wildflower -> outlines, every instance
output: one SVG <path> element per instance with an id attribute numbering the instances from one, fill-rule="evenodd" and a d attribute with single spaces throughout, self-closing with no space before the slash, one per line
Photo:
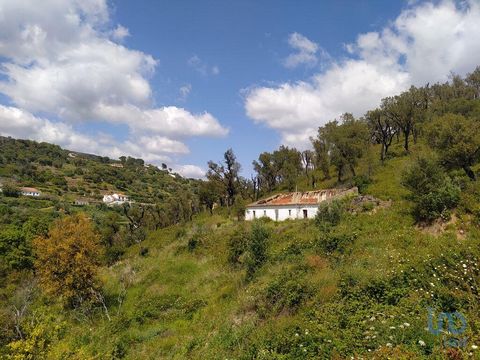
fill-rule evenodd
<path id="1" fill-rule="evenodd" d="M 408 327 L 411 325 L 408 323 L 406 321 L 403 325 L 407 327 Z"/>
<path id="2" fill-rule="evenodd" d="M 391 343 L 387 343 L 386 346 L 388 347 L 392 347 L 392 344 Z"/>
<path id="3" fill-rule="evenodd" d="M 295 333 L 295 336 L 298 337 L 300 335 L 297 333 Z"/>
<path id="4" fill-rule="evenodd" d="M 470 347 L 474 350 L 478 349 L 478 346 L 474 344 Z"/>
<path id="5" fill-rule="evenodd" d="M 423 340 L 419 340 L 418 342 L 420 346 L 426 346 L 426 344 Z"/>

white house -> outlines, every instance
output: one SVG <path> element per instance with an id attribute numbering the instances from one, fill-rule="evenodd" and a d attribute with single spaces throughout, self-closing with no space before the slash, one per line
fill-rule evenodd
<path id="1" fill-rule="evenodd" d="M 295 219 L 314 218 L 318 210 L 319 204 L 325 201 L 346 196 L 352 194 L 358 194 L 358 189 L 355 187 L 350 189 L 331 189 L 303 192 L 283 193 L 274 195 L 268 198 L 260 200 L 247 206 L 246 208 L 245 217 L 246 220 L 253 220 L 262 217 L 268 217 L 273 220 L 277 221 L 281 221 L 289 219 Z"/>
<path id="2" fill-rule="evenodd" d="M 21 194 L 25 196 L 39 197 L 41 194 L 41 193 L 38 189 L 34 188 L 26 187 L 21 187 L 20 190 Z"/>
<path id="3" fill-rule="evenodd" d="M 115 194 L 105 194 L 103 197 L 103 202 L 108 205 L 110 206 L 113 205 L 120 205 L 127 202 L 131 202 L 130 201 L 127 195 L 121 194 L 113 193 Z"/>

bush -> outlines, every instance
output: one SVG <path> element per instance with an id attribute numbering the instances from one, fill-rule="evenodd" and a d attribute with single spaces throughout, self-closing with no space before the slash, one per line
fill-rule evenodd
<path id="1" fill-rule="evenodd" d="M 188 239 L 188 249 L 190 252 L 194 251 L 197 247 L 199 243 L 199 240 L 195 237 Z"/>
<path id="2" fill-rule="evenodd" d="M 360 194 L 364 194 L 368 186 L 368 185 L 372 183 L 371 179 L 367 176 L 363 175 L 358 175 L 353 178 L 353 185 L 357 187 Z"/>
<path id="3" fill-rule="evenodd" d="M 458 203 L 460 199 L 460 188 L 451 181 L 437 161 L 430 158 L 419 158 L 411 167 L 404 172 L 402 179 L 402 183 L 411 193 L 410 198 L 415 204 L 413 211 L 415 218 L 420 221 L 431 221 L 440 217 L 445 218 L 449 218 L 449 210 L 455 207 Z"/>
<path id="4" fill-rule="evenodd" d="M 260 223 L 255 222 L 253 226 L 248 246 L 247 267 L 247 279 L 252 278 L 257 269 L 263 265 L 267 258 L 266 250 L 267 248 L 267 241 L 270 235 L 267 229 Z"/>
<path id="5" fill-rule="evenodd" d="M 243 227 L 234 233 L 234 235 L 229 239 L 228 246 L 228 262 L 232 265 L 238 265 L 242 262 L 241 258 L 247 249 L 249 242 L 250 236 Z"/>
<path id="6" fill-rule="evenodd" d="M 447 220 L 450 216 L 450 209 L 454 208 L 458 204 L 460 197 L 460 189 L 456 186 L 447 178 L 444 185 L 434 191 L 415 197 L 416 204 L 414 210 L 414 215 L 417 219 L 422 220 L 431 221 L 441 217 L 442 219 Z"/>
<path id="7" fill-rule="evenodd" d="M 318 244 L 321 250 L 328 255 L 329 255 L 335 252 L 342 254 L 345 253 L 347 247 L 354 242 L 356 238 L 356 234 L 338 234 L 326 233 L 328 234 L 323 234 L 319 240 Z"/>
<path id="8" fill-rule="evenodd" d="M 340 222 L 344 212 L 344 207 L 342 202 L 338 200 L 333 200 L 335 201 L 329 202 L 321 203 L 318 209 L 315 219 L 315 223 L 320 230 L 325 232 L 329 231 L 332 227 L 337 225 Z"/>
<path id="9" fill-rule="evenodd" d="M 16 186 L 13 184 L 8 184 L 8 183 L 3 185 L 2 190 L 3 195 L 9 197 L 18 197 L 20 194 L 20 189 Z"/>
<path id="10" fill-rule="evenodd" d="M 265 290 L 263 302 L 260 306 L 264 307 L 259 312 L 268 312 L 279 313 L 284 311 L 295 312 L 313 293 L 312 288 L 306 284 L 301 275 L 297 272 L 290 272 L 282 275 L 270 283 Z"/>

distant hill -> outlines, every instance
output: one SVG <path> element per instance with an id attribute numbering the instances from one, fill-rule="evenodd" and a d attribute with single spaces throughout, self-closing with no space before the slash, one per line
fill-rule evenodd
<path id="1" fill-rule="evenodd" d="M 38 188 L 42 193 L 57 196 L 64 200 L 72 200 L 78 197 L 86 197 L 99 200 L 105 192 L 122 192 L 139 202 L 151 202 L 163 201 L 179 192 L 193 192 L 197 182 L 193 180 L 186 179 L 166 169 L 160 169 L 155 166 L 147 166 L 142 159 L 137 159 L 129 157 L 122 157 L 123 161 L 111 159 L 107 157 L 67 150 L 56 145 L 28 140 L 23 140 L 0 136 L 0 180 L 13 182 L 19 186 L 28 186 Z"/>

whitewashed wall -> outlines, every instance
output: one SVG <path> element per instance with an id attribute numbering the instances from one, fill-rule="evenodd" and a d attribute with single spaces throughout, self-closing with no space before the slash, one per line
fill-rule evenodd
<path id="1" fill-rule="evenodd" d="M 289 219 L 304 219 L 304 210 L 308 211 L 307 212 L 307 218 L 314 218 L 318 210 L 318 204 L 313 205 L 293 206 L 278 206 L 274 207 L 270 206 L 260 207 L 255 207 L 247 208 L 245 214 L 245 220 L 254 220 L 255 218 L 268 217 L 275 221 L 281 221 Z"/>

